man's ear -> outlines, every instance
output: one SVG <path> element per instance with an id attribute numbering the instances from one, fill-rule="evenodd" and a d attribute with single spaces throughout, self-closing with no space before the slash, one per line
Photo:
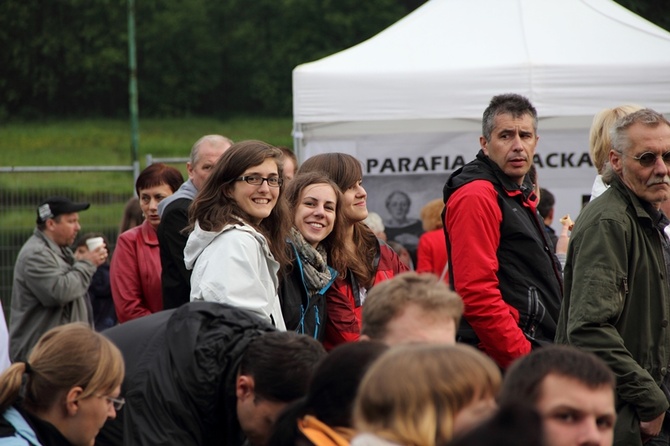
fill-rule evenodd
<path id="1" fill-rule="evenodd" d="M 484 136 L 480 136 L 480 146 L 486 156 L 488 156 L 488 147 L 487 145 L 488 143 L 485 137 Z"/>
<path id="2" fill-rule="evenodd" d="M 248 375 L 238 375 L 236 382 L 236 395 L 239 400 L 243 400 L 249 397 L 254 397 L 254 391 L 255 383 L 253 377 Z"/>
<path id="3" fill-rule="evenodd" d="M 68 416 L 74 416 L 78 413 L 80 400 L 79 399 L 83 393 L 83 389 L 79 386 L 75 386 L 68 391 L 65 397 L 65 405 L 66 411 Z"/>
<path id="4" fill-rule="evenodd" d="M 609 161 L 612 168 L 615 173 L 620 174 L 622 170 L 623 164 L 623 155 L 613 150 L 610 150 L 609 155 Z"/>
<path id="5" fill-rule="evenodd" d="M 370 337 L 368 335 L 362 334 L 361 334 L 359 338 L 359 341 L 370 341 Z"/>

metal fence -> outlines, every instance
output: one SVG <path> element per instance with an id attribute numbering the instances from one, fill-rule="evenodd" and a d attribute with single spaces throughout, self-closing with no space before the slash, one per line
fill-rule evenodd
<path id="1" fill-rule="evenodd" d="M 109 241 L 110 253 L 114 249 L 125 204 L 134 194 L 134 182 L 139 170 L 136 166 L 34 166 L 0 167 L 0 298 L 6 317 L 9 313 L 14 265 L 18 252 L 35 228 L 36 210 L 39 203 L 49 196 L 61 195 L 79 202 L 87 202 L 92 205 L 89 209 L 80 213 L 81 230 L 80 235 L 90 232 L 102 232 Z M 160 158 L 147 154 L 146 165 L 159 162 L 177 165 L 182 168 L 189 159 L 180 157 Z M 54 188 L 53 184 L 65 185 Z M 119 188 L 119 184 L 125 185 Z"/>
<path id="2" fill-rule="evenodd" d="M 49 196 L 61 195 L 80 202 L 89 202 L 92 206 L 87 210 L 80 213 L 81 234 L 88 232 L 102 232 L 110 242 L 110 248 L 113 249 L 118 233 L 118 228 L 126 202 L 134 195 L 133 166 L 71 166 L 41 167 L 30 166 L 28 167 L 0 167 L 0 297 L 6 316 L 9 312 L 14 264 L 19 250 L 32 233 L 36 223 L 36 210 L 39 203 Z M 54 184 L 62 185 L 54 188 Z"/>

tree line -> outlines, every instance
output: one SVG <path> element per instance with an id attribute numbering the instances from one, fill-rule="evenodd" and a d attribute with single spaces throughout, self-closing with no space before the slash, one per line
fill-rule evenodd
<path id="1" fill-rule="evenodd" d="M 294 66 L 321 58 L 359 43 L 386 28 L 422 4 L 424 0 L 135 0 L 136 35 L 140 116 L 223 115 L 241 113 L 258 113 L 270 115 L 291 115 L 291 73 Z M 0 4 L 0 120 L 15 118 L 30 119 L 48 116 L 71 117 L 120 117 L 128 114 L 128 0 L 3 0 Z M 670 16 L 661 4 L 664 0 L 618 0 L 622 5 L 670 30 Z"/>

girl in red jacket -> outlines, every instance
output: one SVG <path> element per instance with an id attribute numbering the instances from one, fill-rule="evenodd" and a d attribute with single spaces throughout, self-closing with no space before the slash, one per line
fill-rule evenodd
<path id="1" fill-rule="evenodd" d="M 336 218 L 344 220 L 344 249 L 338 253 L 333 253 L 330 263 L 334 270 L 346 272 L 338 277 L 326 293 L 327 315 L 324 343 L 325 348 L 329 350 L 339 344 L 358 340 L 360 335 L 362 307 L 369 289 L 377 283 L 390 278 L 399 273 L 407 270 L 393 250 L 383 242 L 379 241 L 362 221 L 368 216 L 367 203 L 367 194 L 362 185 L 362 170 L 360 162 L 353 156 L 341 153 L 327 153 L 314 156 L 306 160 L 299 169 L 299 173 L 318 171 L 324 172 L 339 186 L 343 193 L 341 212 Z"/>

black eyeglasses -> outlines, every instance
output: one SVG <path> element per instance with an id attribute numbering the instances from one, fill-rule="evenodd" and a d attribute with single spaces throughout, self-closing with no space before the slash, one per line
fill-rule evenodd
<path id="1" fill-rule="evenodd" d="M 641 166 L 646 167 L 650 167 L 656 164 L 657 160 L 659 156 L 652 152 L 645 152 L 638 156 L 627 155 L 623 154 L 639 162 Z M 670 150 L 660 155 L 666 165 L 666 166 L 670 166 Z"/>
<path id="2" fill-rule="evenodd" d="M 283 179 L 277 177 L 273 177 L 265 178 L 258 175 L 247 175 L 249 176 L 244 176 L 236 178 L 235 181 L 244 181 L 251 185 L 260 186 L 265 180 L 269 187 L 280 187 L 283 183 Z"/>

